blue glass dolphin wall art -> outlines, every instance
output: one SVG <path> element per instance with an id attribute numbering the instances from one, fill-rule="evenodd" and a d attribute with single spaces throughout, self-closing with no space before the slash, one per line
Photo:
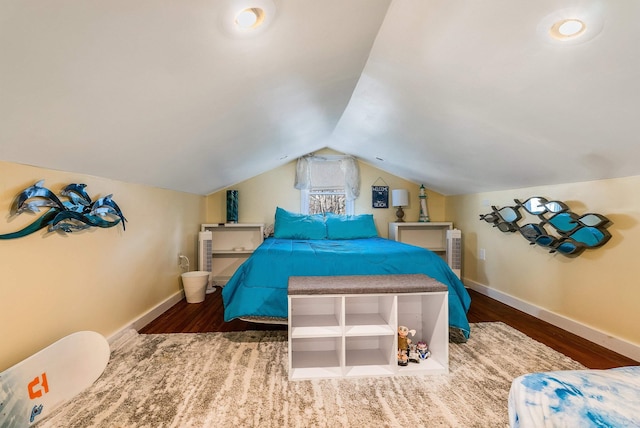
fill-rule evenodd
<path id="1" fill-rule="evenodd" d="M 42 208 L 47 210 L 37 220 L 20 230 L 12 233 L 0 234 L 0 239 L 11 239 L 24 237 L 48 226 L 48 232 L 70 233 L 94 227 L 107 228 L 121 224 L 124 231 L 126 219 L 111 195 L 106 196 L 93 201 L 85 191 L 86 184 L 70 184 L 63 188 L 60 195 L 68 200 L 63 201 L 51 191 L 43 186 L 45 180 L 41 180 L 25 189 L 16 196 L 11 208 L 10 216 L 16 216 L 26 212 L 36 214 L 40 213 Z"/>
<path id="2" fill-rule="evenodd" d="M 480 214 L 480 220 L 484 220 L 503 232 L 519 232 L 530 244 L 548 248 L 551 253 L 558 253 L 571 257 L 581 254 L 585 249 L 599 247 L 605 244 L 612 236 L 606 229 L 612 222 L 606 217 L 600 214 L 590 213 L 580 216 L 570 211 L 567 205 L 559 201 L 549 201 L 542 197 L 532 197 L 523 202 L 515 199 L 515 205 L 499 208 L 492 206 L 492 213 Z M 517 224 L 522 218 L 521 208 L 531 215 L 536 216 L 539 222 L 521 225 Z M 551 234 L 546 230 L 550 227 L 553 231 Z"/>

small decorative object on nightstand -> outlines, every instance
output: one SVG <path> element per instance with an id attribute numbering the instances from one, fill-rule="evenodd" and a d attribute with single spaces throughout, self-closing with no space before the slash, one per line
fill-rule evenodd
<path id="1" fill-rule="evenodd" d="M 427 209 L 427 197 L 424 185 L 421 185 L 420 189 L 420 193 L 419 197 L 420 201 L 420 211 L 419 222 L 428 222 L 430 221 Z"/>
<path id="2" fill-rule="evenodd" d="M 403 207 L 408 205 L 409 203 L 408 190 L 404 189 L 393 189 L 392 192 L 392 205 L 398 208 L 396 214 L 397 217 L 396 222 L 404 222 L 404 214 Z"/>
<path id="3" fill-rule="evenodd" d="M 238 190 L 227 190 L 227 200 L 226 198 L 227 206 L 227 223 L 238 223 Z"/>

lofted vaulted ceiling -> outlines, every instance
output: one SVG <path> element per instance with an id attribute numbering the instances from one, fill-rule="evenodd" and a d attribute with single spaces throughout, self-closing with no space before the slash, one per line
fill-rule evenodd
<path id="1" fill-rule="evenodd" d="M 379 168 L 448 195 L 627 176 L 640 175 L 640 122 L 637 117 L 640 94 L 640 0 L 484 0 L 187 0 L 36 1 L 0 0 L 0 159 L 205 195 L 326 147 L 355 156 Z M 548 31 L 559 19 L 580 18 L 587 26 L 582 36 L 558 41 Z M 266 11 L 264 25 L 252 31 L 237 29 L 232 21 L 240 10 L 256 6 Z"/>

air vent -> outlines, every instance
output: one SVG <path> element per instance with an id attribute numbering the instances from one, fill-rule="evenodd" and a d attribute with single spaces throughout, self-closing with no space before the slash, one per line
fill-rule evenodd
<path id="1" fill-rule="evenodd" d="M 459 279 L 461 279 L 462 255 L 462 248 L 461 231 L 457 229 L 453 229 L 451 230 L 447 230 L 446 234 L 447 244 L 447 263 Z"/>
<path id="2" fill-rule="evenodd" d="M 212 272 L 212 231 L 203 231 L 199 233 L 199 255 L 198 253 L 199 259 L 198 270 L 205 271 Z"/>

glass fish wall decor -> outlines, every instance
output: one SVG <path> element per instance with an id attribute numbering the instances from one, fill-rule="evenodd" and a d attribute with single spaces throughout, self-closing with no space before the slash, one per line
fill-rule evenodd
<path id="1" fill-rule="evenodd" d="M 564 203 L 559 201 L 550 201 L 542 197 L 532 197 L 523 202 L 515 199 L 515 205 L 499 208 L 492 206 L 492 213 L 480 214 L 480 220 L 484 220 L 503 232 L 519 232 L 532 245 L 538 245 L 547 249 L 552 253 L 556 252 L 568 256 L 577 256 L 586 249 L 599 247 L 605 244 L 611 237 L 610 233 L 605 229 L 613 223 L 606 217 L 600 214 L 590 213 L 580 216 L 570 211 L 568 206 Z M 538 219 L 538 223 L 519 224 L 523 217 L 520 209 Z"/>

